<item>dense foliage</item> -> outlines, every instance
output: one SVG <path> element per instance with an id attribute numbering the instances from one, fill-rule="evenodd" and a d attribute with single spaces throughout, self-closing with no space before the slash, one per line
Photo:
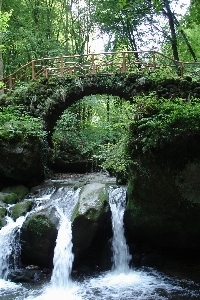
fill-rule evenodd
<path id="1" fill-rule="evenodd" d="M 90 52 L 102 52 L 104 47 L 107 50 L 151 50 L 155 49 L 163 52 L 177 60 L 191 60 L 195 61 L 199 59 L 199 39 L 196 38 L 200 22 L 198 1 L 192 1 L 187 10 L 184 7 L 184 2 L 181 0 L 164 0 L 160 1 L 138 0 L 132 1 L 126 0 L 120 1 L 106 0 L 102 1 L 96 0 L 85 1 L 75 0 L 70 1 L 58 0 L 45 1 L 31 0 L 22 0 L 19 7 L 17 0 L 7 0 L 2 2 L 2 13 L 0 19 L 0 24 L 4 20 L 2 16 L 9 16 L 5 31 L 2 38 L 5 50 L 3 54 L 4 66 L 4 74 L 8 75 L 22 65 L 36 58 L 66 55 L 82 54 Z M 98 43 L 98 37 L 104 37 L 104 45 Z M 135 54 L 137 59 L 141 55 Z"/>
<path id="2" fill-rule="evenodd" d="M 180 138 L 183 140 L 195 134 L 200 134 L 200 103 L 198 98 L 192 98 L 187 100 L 180 98 L 172 99 L 159 98 L 155 93 L 151 93 L 147 96 L 143 95 L 134 98 L 132 103 L 114 98 L 109 96 L 109 113 L 106 106 L 107 96 L 94 96 L 86 98 L 66 111 L 58 123 L 54 135 L 54 141 L 58 150 L 57 155 L 67 160 L 74 160 L 95 159 L 98 165 L 102 168 L 114 174 L 125 178 L 127 174 L 130 158 L 138 155 L 152 155 L 171 145 Z"/>
<path id="3" fill-rule="evenodd" d="M 27 138 L 32 138 L 36 137 L 42 139 L 45 137 L 46 133 L 43 129 L 43 124 L 42 119 L 38 118 L 35 118 L 29 115 L 23 106 L 22 105 L 20 106 L 15 106 L 1 107 L 0 110 L 0 140 L 11 141 L 22 141 L 22 142 Z"/>
<path id="4" fill-rule="evenodd" d="M 56 150 L 56 156 L 60 157 L 68 162 L 89 160 L 89 161 L 93 160 L 95 164 L 104 169 L 109 171 L 113 174 L 123 174 L 125 177 L 128 160 L 128 158 L 125 152 L 126 134 L 129 124 L 129 119 L 132 108 L 129 102 L 119 98 L 107 95 L 94 95 L 96 96 L 85 97 L 65 111 L 61 118 L 57 123 L 53 137 L 54 143 Z"/>
<path id="5" fill-rule="evenodd" d="M 130 124 L 129 152 L 134 158 L 134 155 L 151 155 L 157 153 L 167 146 L 170 150 L 170 144 L 173 144 L 180 136 L 183 140 L 195 134 L 200 134 L 200 100 L 194 98 L 188 101 L 184 101 L 178 98 L 173 101 L 165 99 L 158 99 L 151 95 L 149 96 L 136 99 L 134 104 L 138 113 L 137 118 Z"/>

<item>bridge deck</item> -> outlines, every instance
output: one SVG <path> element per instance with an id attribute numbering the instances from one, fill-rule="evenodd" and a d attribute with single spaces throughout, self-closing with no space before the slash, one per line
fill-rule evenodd
<path id="1" fill-rule="evenodd" d="M 6 89 L 12 89 L 17 84 L 24 81 L 28 82 L 28 81 L 36 79 L 40 77 L 48 78 L 51 76 L 56 76 L 63 77 L 68 75 L 71 76 L 77 76 L 89 74 L 105 73 L 128 72 L 128 73 L 137 71 L 146 70 L 163 69 L 167 72 L 176 74 L 182 77 L 187 76 L 196 76 L 200 75 L 200 62 L 186 62 L 176 61 L 165 55 L 156 51 L 123 51 L 121 52 L 110 52 L 96 53 L 78 55 L 43 58 L 33 60 L 21 67 L 16 71 L 3 79 L 4 84 Z"/>

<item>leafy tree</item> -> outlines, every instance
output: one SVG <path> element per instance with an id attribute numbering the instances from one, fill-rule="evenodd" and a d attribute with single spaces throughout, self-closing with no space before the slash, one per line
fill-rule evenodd
<path id="1" fill-rule="evenodd" d="M 105 0 L 96 2 L 96 11 L 95 13 L 96 21 L 101 30 L 102 33 L 106 33 L 110 38 L 110 43 L 108 44 L 109 50 L 128 50 L 137 51 L 139 43 L 142 43 L 144 36 L 144 32 L 140 32 L 139 26 L 144 23 L 147 17 L 151 15 L 151 6 L 149 0 L 143 1 L 139 0 L 131 1 L 121 1 L 117 2 L 112 0 Z M 135 55 L 138 60 L 137 52 Z"/>
<path id="2" fill-rule="evenodd" d="M 190 3 L 189 10 L 189 14 L 187 19 L 188 23 L 188 25 L 192 25 L 191 26 L 195 23 L 199 25 L 200 23 L 200 2 L 197 0 L 191 0 Z"/>
<path id="3" fill-rule="evenodd" d="M 10 26 L 10 30 L 6 34 L 4 38 L 4 42 L 6 50 L 3 56 L 5 67 L 5 71 L 7 74 L 12 72 L 22 65 L 36 58 L 58 56 L 64 55 L 81 54 L 85 52 L 85 48 L 89 53 L 89 36 L 93 32 L 92 11 L 92 6 L 89 1 L 83 5 L 83 2 L 75 0 L 68 1 L 62 0 L 22 0 L 19 7 L 17 0 L 7 0 L 2 7 L 3 11 L 8 11 L 12 9 L 13 13 L 9 22 Z"/>
<path id="4" fill-rule="evenodd" d="M 11 15 L 11 11 L 9 12 L 2 12 L 2 0 L 0 0 L 0 81 L 2 81 L 3 77 L 3 62 L 2 53 L 4 48 L 2 43 L 3 35 L 7 29 L 8 27 L 8 22 Z"/>

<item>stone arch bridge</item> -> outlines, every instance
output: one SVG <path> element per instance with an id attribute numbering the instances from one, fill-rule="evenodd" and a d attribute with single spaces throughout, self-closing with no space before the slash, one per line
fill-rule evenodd
<path id="1" fill-rule="evenodd" d="M 192 76 L 197 76 L 200 63 L 188 63 L 175 61 L 169 57 L 155 51 L 125 51 L 121 52 L 108 52 L 96 54 L 91 54 L 45 58 L 34 60 L 18 69 L 18 70 L 3 79 L 6 90 L 11 90 L 11 94 L 15 94 L 15 102 L 26 104 L 33 115 L 40 116 L 45 120 L 48 132 L 50 137 L 56 122 L 65 110 L 72 104 L 86 96 L 97 94 L 105 94 L 117 96 L 129 100 L 138 95 L 147 94 L 152 91 L 156 91 L 157 95 L 168 98 L 177 97 L 181 97 L 187 99 L 189 95 L 200 96 L 199 88 L 192 81 Z M 17 95 L 17 91 L 13 90 L 18 83 L 29 82 L 30 84 L 24 93 Z M 176 77 L 163 81 L 161 76 L 162 72 L 172 74 L 176 74 Z"/>

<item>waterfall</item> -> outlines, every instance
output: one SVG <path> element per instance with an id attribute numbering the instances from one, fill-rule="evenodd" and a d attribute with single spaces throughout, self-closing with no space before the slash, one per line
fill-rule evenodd
<path id="1" fill-rule="evenodd" d="M 129 262 L 131 257 L 130 256 L 128 248 L 124 234 L 123 218 L 125 209 L 126 201 L 126 191 L 125 187 L 119 187 L 117 188 L 111 187 L 109 193 L 109 202 L 111 210 L 112 216 L 113 239 L 112 241 L 113 255 L 113 265 L 112 269 L 118 273 L 125 273 L 129 272 Z"/>
<path id="2" fill-rule="evenodd" d="M 10 217 L 6 217 L 7 223 L 0 231 L 0 279 L 2 279 L 6 280 L 9 272 L 10 268 L 16 269 L 17 267 L 17 261 L 19 256 L 20 248 L 19 240 L 20 236 L 20 229 L 24 221 L 25 217 L 20 217 L 14 222 Z"/>
<path id="3" fill-rule="evenodd" d="M 52 275 L 51 279 L 51 283 L 54 288 L 63 289 L 69 288 L 72 284 L 71 278 L 70 278 L 74 256 L 72 252 L 72 237 L 71 224 L 70 219 L 73 211 L 78 200 L 80 189 L 74 192 L 75 191 L 71 188 L 67 192 L 63 188 L 57 193 L 60 194 L 61 198 L 57 199 L 57 211 L 60 219 L 58 232 L 54 254 L 53 262 L 54 266 Z M 66 207 L 66 203 L 68 204 Z M 58 205 L 61 204 L 61 206 Z"/>
<path id="4" fill-rule="evenodd" d="M 62 289 L 69 287 L 70 283 L 71 283 L 70 276 L 74 257 L 72 251 L 72 243 L 71 222 L 64 216 L 62 216 L 62 220 L 60 222 L 60 226 L 57 237 L 55 250 L 54 251 L 54 256 L 53 260 L 54 266 L 53 273 L 51 279 L 51 281 L 52 285 L 56 288 L 64 288 Z"/>

